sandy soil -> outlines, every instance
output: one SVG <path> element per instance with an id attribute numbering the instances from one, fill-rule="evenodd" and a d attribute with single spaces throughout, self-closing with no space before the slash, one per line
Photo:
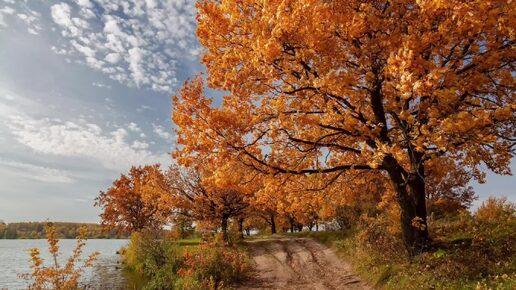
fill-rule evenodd
<path id="1" fill-rule="evenodd" d="M 338 258 L 333 251 L 321 244 L 309 238 L 290 238 L 267 239 L 248 242 L 254 265 L 254 270 L 251 278 L 238 289 L 242 290 L 259 289 L 326 289 L 373 289 L 352 273 L 349 265 Z"/>

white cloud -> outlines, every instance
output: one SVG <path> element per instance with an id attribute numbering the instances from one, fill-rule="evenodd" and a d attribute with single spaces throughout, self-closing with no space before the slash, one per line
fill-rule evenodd
<path id="1" fill-rule="evenodd" d="M 142 58 L 143 58 L 141 49 L 139 47 L 135 47 L 130 49 L 129 50 L 129 61 L 131 73 L 133 79 L 137 86 L 146 81 L 144 76 L 144 72 L 142 67 L 141 64 Z"/>
<path id="2" fill-rule="evenodd" d="M 92 86 L 96 87 L 103 88 L 111 89 L 112 87 L 109 85 L 99 82 L 94 82 L 93 81 Z M 112 101 L 108 98 L 105 98 L 106 101 L 110 102 Z"/>
<path id="3" fill-rule="evenodd" d="M 155 154 L 147 150 L 143 142 L 139 142 L 127 143 L 128 132 L 123 127 L 104 135 L 100 127 L 95 124 L 83 124 L 71 121 L 64 121 L 46 118 L 40 119 L 36 119 L 20 114 L 9 117 L 8 127 L 18 142 L 26 146 L 39 153 L 67 157 L 87 158 L 99 162 L 103 167 L 113 170 L 124 171 L 132 165 L 149 164 L 158 162 L 167 163 L 169 158 L 166 154 Z"/>
<path id="4" fill-rule="evenodd" d="M 162 138 L 169 141 L 172 140 L 173 135 L 164 128 L 163 126 L 157 125 L 153 123 L 152 125 L 153 127 L 153 132 Z"/>
<path id="5" fill-rule="evenodd" d="M 65 3 L 59 3 L 61 4 L 56 4 L 52 6 L 51 7 L 51 14 L 52 18 L 56 24 L 57 24 L 64 27 L 74 26 L 73 25 L 71 18 L 71 9 L 69 5 Z"/>
<path id="6" fill-rule="evenodd" d="M 141 130 L 137 124 L 133 122 L 132 122 L 130 123 L 129 123 L 127 128 L 131 131 L 136 132 L 140 132 Z"/>
<path id="7" fill-rule="evenodd" d="M 7 27 L 7 23 L 5 21 L 2 13 L 0 13 L 0 27 Z"/>
<path id="8" fill-rule="evenodd" d="M 92 132 L 97 135 L 100 135 L 102 132 L 102 130 L 98 125 L 89 123 L 90 124 L 86 124 L 86 127 L 90 129 L 88 131 Z"/>
<path id="9" fill-rule="evenodd" d="M 152 110 L 152 107 L 144 105 L 141 105 L 140 107 L 135 110 L 140 113 L 144 111 L 145 110 Z"/>
<path id="10" fill-rule="evenodd" d="M 73 40 L 72 39 L 71 44 L 78 52 L 79 52 L 83 54 L 86 58 L 86 59 L 95 57 L 95 50 L 94 50 L 87 46 L 79 44 L 77 41 Z"/>
<path id="11" fill-rule="evenodd" d="M 34 29 L 35 28 L 28 27 L 27 30 L 30 34 L 35 35 L 39 35 L 39 34 L 38 30 Z"/>
<path id="12" fill-rule="evenodd" d="M 76 3 L 80 6 L 88 8 L 92 8 L 93 6 L 93 5 L 90 0 L 76 0 Z"/>
<path id="13" fill-rule="evenodd" d="M 1 96 L 3 97 L 1 98 L 3 98 L 8 101 L 12 101 L 16 99 L 15 97 L 9 94 L 5 94 Z"/>
<path id="14" fill-rule="evenodd" d="M 0 27 L 9 27 L 3 15 L 12 15 L 14 16 L 26 24 L 27 28 L 27 31 L 31 34 L 37 35 L 42 29 L 39 19 L 41 15 L 37 12 L 33 10 L 29 9 L 28 5 L 24 5 L 20 7 L 19 6 L 18 10 L 8 6 L 3 7 L 0 11 Z M 6 2 L 10 4 L 15 4 L 10 2 Z"/>
<path id="15" fill-rule="evenodd" d="M 1 9 L 0 8 L 0 13 L 8 14 L 11 15 L 15 13 L 15 10 L 12 8 L 8 6 L 5 7 Z"/>
<path id="16" fill-rule="evenodd" d="M 114 140 L 118 143 L 124 143 L 125 139 L 128 135 L 128 131 L 122 128 L 119 128 L 109 134 L 112 136 L 113 136 Z"/>
<path id="17" fill-rule="evenodd" d="M 26 178 L 42 182 L 49 183 L 73 183 L 75 180 L 71 176 L 69 172 L 63 170 L 52 168 L 26 163 L 9 160 L 0 159 L 0 164 L 4 168 L 9 170 L 9 172 L 16 172 L 16 175 Z"/>
<path id="18" fill-rule="evenodd" d="M 148 143 L 136 140 L 136 142 L 135 140 L 131 146 L 131 148 L 136 149 L 145 149 L 149 148 L 149 144 Z"/>
<path id="19" fill-rule="evenodd" d="M 105 60 L 110 63 L 113 64 L 115 64 L 119 62 L 121 58 L 119 53 L 110 53 L 106 55 Z"/>
<path id="20" fill-rule="evenodd" d="M 91 0 L 76 0 L 74 4 L 59 3 L 52 6 L 51 11 L 52 18 L 59 28 L 65 40 L 58 40 L 59 46 L 54 51 L 65 54 L 77 62 L 85 64 L 107 75 L 112 79 L 126 85 L 147 88 L 162 92 L 168 92 L 178 84 L 176 76 L 178 56 L 186 57 L 192 60 L 198 57 L 199 46 L 195 36 L 195 1 L 161 1 L 137 0 L 123 1 L 101 0 L 95 1 L 95 6 Z"/>
<path id="21" fill-rule="evenodd" d="M 4 17 L 4 14 L 9 15 L 11 15 L 15 13 L 15 10 L 10 7 L 7 6 L 1 9 L 0 10 L 0 28 L 5 27 L 3 28 L 8 27 L 8 25 Z"/>
<path id="22" fill-rule="evenodd" d="M 82 7 L 79 12 L 80 16 L 81 16 L 86 19 L 92 19 L 96 17 L 96 16 L 92 9 L 87 8 L 83 7 Z"/>

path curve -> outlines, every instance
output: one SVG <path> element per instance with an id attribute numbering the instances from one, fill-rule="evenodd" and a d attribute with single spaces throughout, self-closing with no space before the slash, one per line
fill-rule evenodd
<path id="1" fill-rule="evenodd" d="M 350 265 L 339 259 L 332 250 L 310 238 L 294 238 L 283 237 L 251 241 L 248 244 L 253 261 L 254 270 L 251 274 L 251 278 L 237 289 L 242 290 L 277 289 L 329 290 L 352 289 L 368 290 L 372 288 L 352 273 Z"/>

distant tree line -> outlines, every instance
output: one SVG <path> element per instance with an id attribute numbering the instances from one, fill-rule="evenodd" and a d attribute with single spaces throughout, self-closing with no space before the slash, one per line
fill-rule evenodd
<path id="1" fill-rule="evenodd" d="M 101 225 L 92 223 L 53 222 L 58 238 L 76 238 L 79 233 L 81 227 L 85 226 L 87 230 L 86 234 L 86 238 L 91 239 L 104 239 L 127 238 L 128 234 L 124 232 L 119 232 L 115 230 L 109 230 L 103 229 Z M 36 239 L 45 238 L 45 226 L 46 222 L 27 222 L 11 223 L 7 224 L 0 221 L 0 239 Z"/>

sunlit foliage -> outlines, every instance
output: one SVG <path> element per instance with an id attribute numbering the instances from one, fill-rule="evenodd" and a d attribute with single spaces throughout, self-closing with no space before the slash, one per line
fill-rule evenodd
<path id="1" fill-rule="evenodd" d="M 358 171 L 376 172 L 389 178 L 399 204 L 403 237 L 408 251 L 414 254 L 426 249 L 429 241 L 426 208 L 428 173 L 447 170 L 451 167 L 441 161 L 451 159 L 454 165 L 478 180 L 484 179 L 482 165 L 499 174 L 508 174 L 515 143 L 514 47 L 515 5 L 501 0 L 477 1 L 324 1 L 318 0 L 274 1 L 204 1 L 198 3 L 198 38 L 205 49 L 202 62 L 207 68 L 207 86 L 228 92 L 219 108 L 205 95 L 203 79 L 198 77 L 187 83 L 174 100 L 173 120 L 178 126 L 178 161 L 188 166 L 196 156 L 203 156 L 206 163 L 215 163 L 217 159 L 236 159 L 257 171 L 272 176 L 275 181 L 280 176 L 318 174 L 327 184 L 343 174 L 354 174 Z"/>
<path id="2" fill-rule="evenodd" d="M 20 277 L 31 282 L 29 289 L 40 290 L 47 289 L 66 290 L 79 289 L 80 278 L 86 268 L 92 267 L 99 253 L 95 252 L 91 254 L 85 259 L 81 261 L 81 257 L 85 244 L 86 228 L 82 228 L 77 238 L 77 244 L 71 255 L 63 266 L 59 260 L 60 256 L 59 247 L 59 241 L 57 238 L 55 227 L 50 223 L 45 226 L 45 228 L 48 244 L 48 250 L 51 256 L 51 261 L 44 261 L 41 257 L 40 250 L 37 248 L 30 249 L 31 269 L 30 273 L 21 274 Z"/>

